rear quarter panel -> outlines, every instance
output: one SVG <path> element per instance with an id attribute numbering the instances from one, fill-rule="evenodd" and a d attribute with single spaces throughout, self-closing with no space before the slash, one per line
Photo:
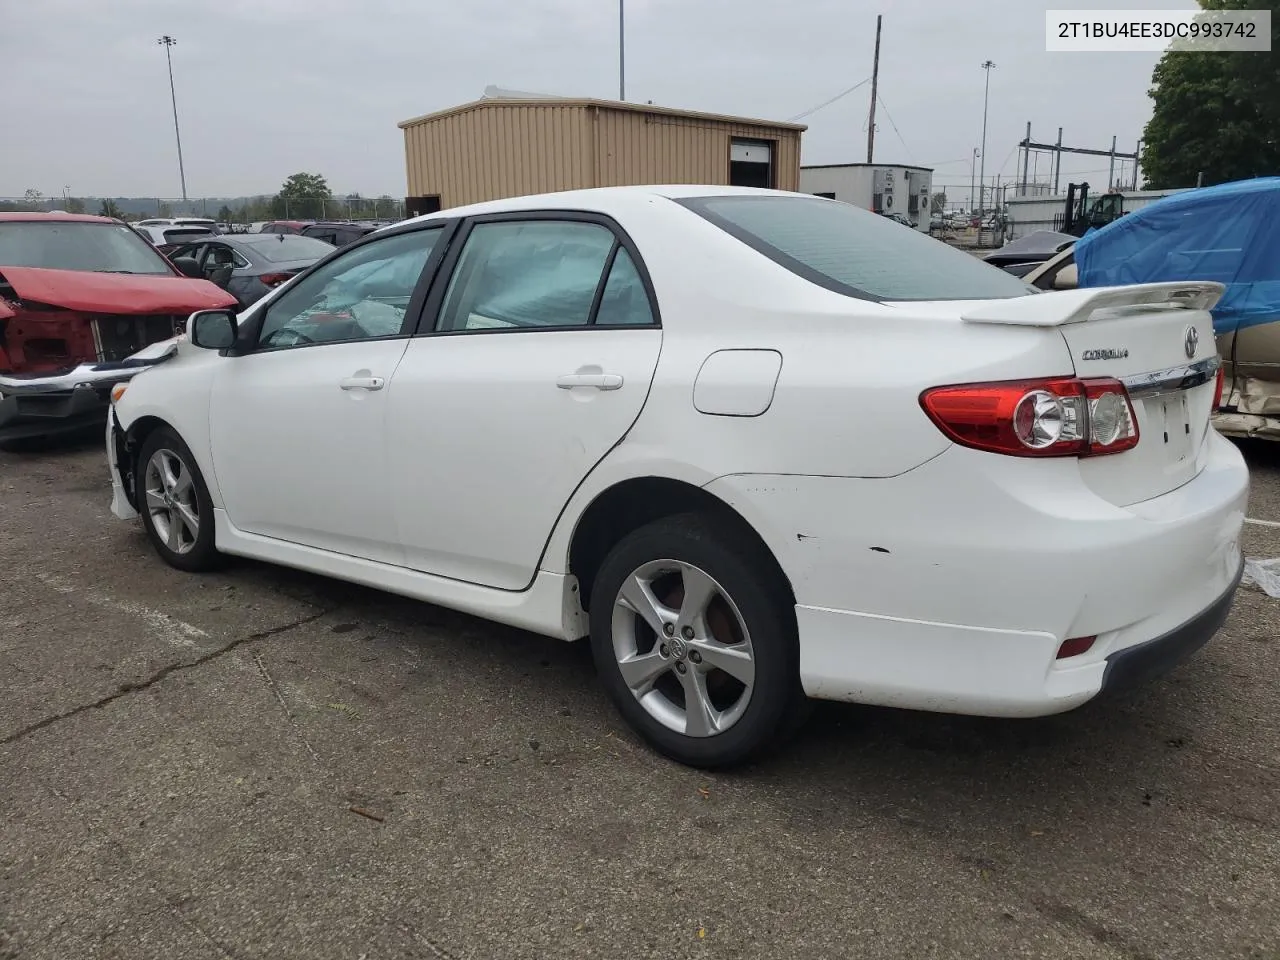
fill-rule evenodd
<path id="1" fill-rule="evenodd" d="M 546 554 L 547 569 L 562 570 L 575 519 L 604 490 L 634 476 L 660 476 L 702 485 L 724 475 L 751 473 L 874 478 L 900 475 L 943 453 L 951 444 L 922 411 L 918 397 L 927 386 L 1010 377 L 1072 375 L 1070 358 L 1061 334 L 1054 329 L 964 324 L 955 304 L 879 304 L 832 293 L 791 273 L 689 212 L 681 231 L 671 231 L 671 218 L 640 213 L 623 223 L 644 256 L 659 302 L 664 330 L 663 345 L 649 398 L 635 426 L 583 483 L 568 506 Z M 698 372 L 713 352 L 726 349 L 769 349 L 783 355 L 771 406 L 757 417 L 700 414 L 692 400 Z"/>

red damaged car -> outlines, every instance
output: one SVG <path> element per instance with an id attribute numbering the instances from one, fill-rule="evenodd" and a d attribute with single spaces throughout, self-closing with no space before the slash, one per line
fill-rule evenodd
<path id="1" fill-rule="evenodd" d="M 118 220 L 95 216 L 49 213 L 0 213 L 0 443 L 70 432 L 105 422 L 111 388 L 156 360 L 138 351 L 181 334 L 189 314 L 199 310 L 235 306 L 235 298 L 205 279 L 188 278 L 135 231 Z"/>

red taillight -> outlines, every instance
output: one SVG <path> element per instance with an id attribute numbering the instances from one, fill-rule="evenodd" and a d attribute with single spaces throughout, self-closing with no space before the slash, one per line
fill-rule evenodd
<path id="1" fill-rule="evenodd" d="M 260 281 L 269 287 L 273 287 L 283 283 L 292 278 L 293 274 L 287 273 L 267 273 L 259 276 Z"/>
<path id="2" fill-rule="evenodd" d="M 1055 659 L 1064 659 L 1080 655 L 1088 651 L 1094 644 L 1097 636 L 1088 636 L 1084 637 L 1070 638 L 1061 643 Z"/>
<path id="3" fill-rule="evenodd" d="M 1216 382 L 1212 410 L 1218 410 L 1221 405 L 1224 388 L 1224 368 L 1219 364 L 1216 375 Z"/>
<path id="4" fill-rule="evenodd" d="M 1029 457 L 1089 456 L 1119 452 L 1136 446 L 1140 438 L 1136 418 L 1124 385 L 1113 378 L 1082 379 L 1065 377 L 1043 380 L 1027 380 L 945 386 L 924 391 L 919 401 L 927 414 L 949 438 L 963 445 L 987 451 Z"/>

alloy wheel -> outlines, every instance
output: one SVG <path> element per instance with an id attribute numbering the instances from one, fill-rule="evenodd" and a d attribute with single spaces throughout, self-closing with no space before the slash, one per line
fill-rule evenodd
<path id="1" fill-rule="evenodd" d="M 171 552 L 181 555 L 188 553 L 195 547 L 200 531 L 200 517 L 192 471 L 178 454 L 167 448 L 156 449 L 147 463 L 144 474 L 145 506 L 151 523 L 160 539 Z"/>
<path id="2" fill-rule="evenodd" d="M 750 635 L 740 611 L 723 587 L 705 571 L 687 562 L 663 559 L 641 564 L 625 579 L 615 599 L 611 624 L 614 653 L 621 676 L 629 690 L 650 716 L 669 729 L 691 737 L 709 737 L 725 732 L 740 719 L 749 704 L 755 680 L 755 664 Z"/>

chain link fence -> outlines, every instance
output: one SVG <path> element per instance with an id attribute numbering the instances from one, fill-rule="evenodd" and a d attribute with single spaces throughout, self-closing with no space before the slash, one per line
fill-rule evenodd
<path id="1" fill-rule="evenodd" d="M 239 225 L 272 220 L 365 220 L 392 221 L 404 218 L 404 200 L 384 195 L 376 198 L 356 195 L 321 198 L 296 198 L 265 195 L 224 198 L 194 198 L 65 196 L 47 197 L 30 193 L 20 197 L 0 197 L 0 212 L 62 212 L 112 216 L 131 221 L 153 218 L 198 217 Z"/>

